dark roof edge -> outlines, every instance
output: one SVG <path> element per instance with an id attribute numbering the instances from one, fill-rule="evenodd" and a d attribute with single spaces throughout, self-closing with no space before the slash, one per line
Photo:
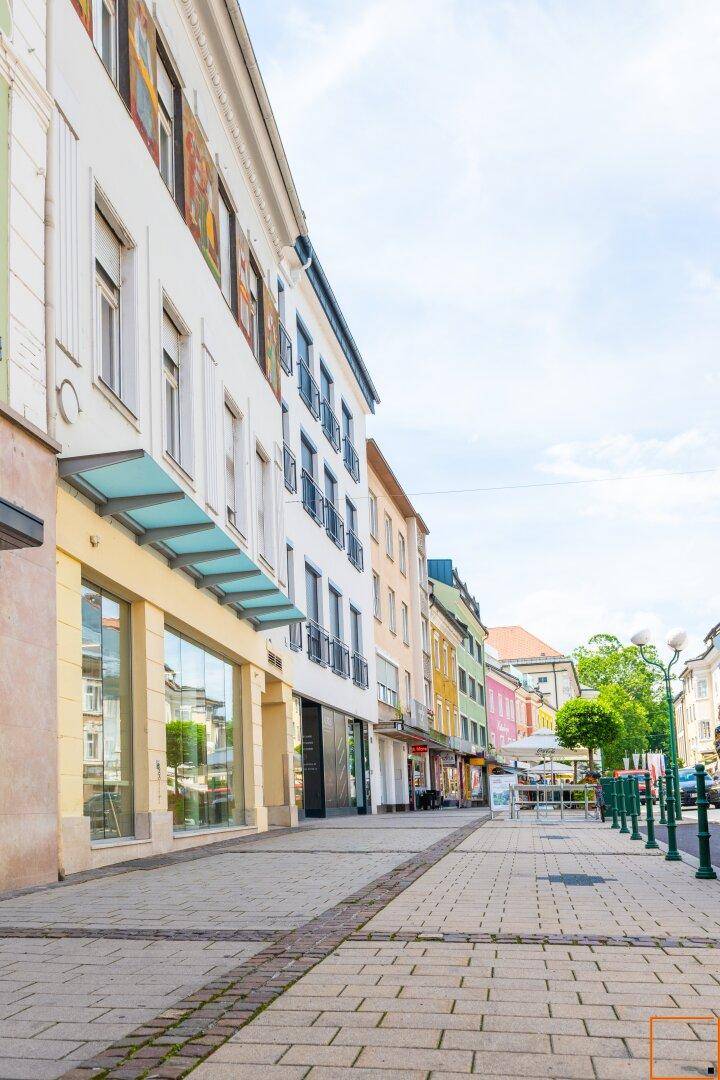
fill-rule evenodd
<path id="1" fill-rule="evenodd" d="M 342 312 L 337 299 L 331 287 L 309 237 L 301 235 L 296 240 L 295 249 L 304 264 L 311 260 L 305 271 L 357 381 L 371 411 L 375 412 L 375 405 L 380 403 L 379 396 Z"/>

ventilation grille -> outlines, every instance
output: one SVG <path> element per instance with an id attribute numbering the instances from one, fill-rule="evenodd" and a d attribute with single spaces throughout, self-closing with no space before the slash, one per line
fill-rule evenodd
<path id="1" fill-rule="evenodd" d="M 268 663 L 273 666 L 280 671 L 284 670 L 283 669 L 283 663 L 281 657 L 272 651 L 268 650 Z"/>

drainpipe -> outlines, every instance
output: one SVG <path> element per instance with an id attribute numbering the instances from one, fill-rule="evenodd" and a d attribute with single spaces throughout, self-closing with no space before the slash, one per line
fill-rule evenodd
<path id="1" fill-rule="evenodd" d="M 46 156 L 44 218 L 44 255 L 45 328 L 46 378 L 46 409 L 47 431 L 51 438 L 55 438 L 57 425 L 55 334 L 55 214 L 54 191 L 55 160 L 54 89 L 54 0 L 46 0 L 46 88 L 52 104 L 52 111 L 46 139 Z"/>

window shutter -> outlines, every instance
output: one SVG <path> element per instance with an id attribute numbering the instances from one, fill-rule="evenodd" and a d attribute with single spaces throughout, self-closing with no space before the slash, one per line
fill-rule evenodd
<path id="1" fill-rule="evenodd" d="M 58 246 L 56 270 L 56 286 L 59 299 L 57 325 L 57 339 L 69 355 L 78 361 L 80 352 L 79 324 L 78 191 L 78 149 L 77 138 L 62 114 L 57 112 L 57 140 Z"/>
<path id="2" fill-rule="evenodd" d="M 95 223 L 95 236 L 96 260 L 115 286 L 119 289 L 121 284 L 121 267 L 122 243 L 116 234 L 111 228 L 102 214 L 96 208 Z"/>
<path id="3" fill-rule="evenodd" d="M 218 388 L 217 369 L 214 359 L 208 351 L 204 349 L 204 369 L 205 383 L 204 387 L 205 403 L 205 454 L 206 476 L 206 500 L 209 506 L 213 511 L 217 512 L 219 508 L 218 457 L 218 446 L 220 439 L 220 433 L 218 427 Z"/>
<path id="4" fill-rule="evenodd" d="M 180 367 L 180 334 L 176 326 L 165 311 L 163 314 L 163 334 L 162 341 L 163 349 L 178 367 Z"/>

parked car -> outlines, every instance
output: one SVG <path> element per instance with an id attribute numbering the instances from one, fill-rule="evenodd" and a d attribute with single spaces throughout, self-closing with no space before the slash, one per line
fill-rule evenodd
<path id="1" fill-rule="evenodd" d="M 679 773 L 681 804 L 689 806 L 697 805 L 697 786 L 695 768 L 682 768 Z M 720 779 L 712 774 L 707 773 L 705 786 L 707 799 L 711 806 L 720 807 Z"/>
<path id="2" fill-rule="evenodd" d="M 638 786 L 641 799 L 645 798 L 645 771 L 631 769 L 629 770 L 615 770 L 614 777 L 625 777 L 636 776 L 638 779 Z M 651 795 L 653 802 L 657 802 L 657 788 L 651 777 Z"/>

